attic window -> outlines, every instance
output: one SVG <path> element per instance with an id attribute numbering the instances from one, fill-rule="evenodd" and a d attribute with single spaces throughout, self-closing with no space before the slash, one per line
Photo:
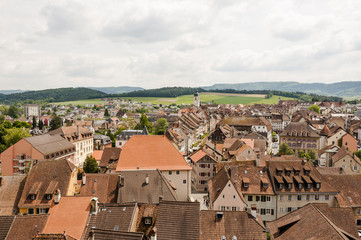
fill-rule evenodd
<path id="1" fill-rule="evenodd" d="M 315 188 L 318 189 L 320 189 L 321 183 L 319 183 L 319 182 L 315 184 Z"/>
<path id="2" fill-rule="evenodd" d="M 51 200 L 52 198 L 52 194 L 46 194 L 45 197 L 47 200 Z"/>
<path id="3" fill-rule="evenodd" d="M 245 177 L 243 177 L 242 182 L 243 182 L 243 186 L 244 188 L 248 188 L 249 186 L 249 181 L 250 183 L 249 178 Z"/>
<path id="4" fill-rule="evenodd" d="M 151 225 L 152 223 L 152 218 L 144 218 L 144 224 L 147 225 Z"/>
<path id="5" fill-rule="evenodd" d="M 37 195 L 35 194 L 29 194 L 29 196 L 31 200 L 35 200 Z"/>

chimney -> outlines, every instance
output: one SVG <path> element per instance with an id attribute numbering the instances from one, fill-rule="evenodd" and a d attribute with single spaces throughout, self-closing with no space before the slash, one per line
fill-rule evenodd
<path id="1" fill-rule="evenodd" d="M 257 218 L 257 208 L 255 204 L 252 204 L 251 207 L 251 215 L 255 218 Z"/>
<path id="2" fill-rule="evenodd" d="M 145 184 L 148 185 L 149 183 L 149 177 L 147 173 L 145 179 Z"/>
<path id="3" fill-rule="evenodd" d="M 86 176 L 85 172 L 83 172 L 82 177 L 82 185 L 85 185 L 86 183 Z"/>
<path id="4" fill-rule="evenodd" d="M 89 233 L 89 235 L 88 240 L 95 240 L 94 232 L 92 228 Z"/>
<path id="5" fill-rule="evenodd" d="M 119 183 L 119 187 L 124 186 L 124 176 L 119 175 L 118 177 Z"/>
<path id="6" fill-rule="evenodd" d="M 59 189 L 56 189 L 54 196 L 54 203 L 57 204 L 60 202 L 61 197 L 61 193 Z"/>

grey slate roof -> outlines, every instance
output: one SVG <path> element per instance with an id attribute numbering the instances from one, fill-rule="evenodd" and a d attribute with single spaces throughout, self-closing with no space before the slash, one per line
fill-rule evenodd
<path id="1" fill-rule="evenodd" d="M 124 186 L 119 186 L 118 199 L 118 203 L 125 202 L 134 202 L 154 204 L 159 202 L 160 195 L 164 200 L 175 201 L 179 200 L 174 190 L 171 186 L 169 182 L 163 175 L 159 170 L 135 170 L 133 171 L 121 171 L 120 173 L 123 178 L 124 176 Z M 144 183 L 147 175 L 149 178 L 149 184 Z"/>
<path id="2" fill-rule="evenodd" d="M 72 149 L 71 150 L 71 151 L 75 151 L 75 146 L 71 143 L 59 135 L 55 135 L 45 134 L 44 135 L 28 137 L 24 139 L 40 152 L 45 155 L 46 155 L 64 150 Z"/>

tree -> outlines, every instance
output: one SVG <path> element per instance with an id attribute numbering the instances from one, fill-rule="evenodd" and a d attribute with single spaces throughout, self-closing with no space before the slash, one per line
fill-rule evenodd
<path id="1" fill-rule="evenodd" d="M 62 125 L 63 121 L 61 117 L 54 115 L 51 121 L 50 122 L 50 130 L 54 130 L 59 128 L 63 126 Z"/>
<path id="2" fill-rule="evenodd" d="M 294 154 L 293 149 L 292 151 L 286 143 L 282 143 L 280 146 L 279 152 L 278 155 L 292 155 Z"/>
<path id="3" fill-rule="evenodd" d="M 36 118 L 37 117 L 33 116 L 32 123 L 32 129 L 35 129 L 37 127 L 37 123 Z"/>
<path id="4" fill-rule="evenodd" d="M 92 156 L 87 156 L 84 163 L 83 168 L 84 172 L 87 173 L 97 173 L 98 171 L 98 165 L 96 159 Z"/>
<path id="5" fill-rule="evenodd" d="M 17 128 L 31 128 L 31 125 L 28 123 L 24 121 L 20 121 L 16 120 L 12 125 L 12 127 Z"/>
<path id="6" fill-rule="evenodd" d="M 42 130 L 44 126 L 44 124 L 42 120 L 40 119 L 39 118 L 38 127 L 41 131 Z"/>
<path id="7" fill-rule="evenodd" d="M 155 130 L 155 134 L 159 135 L 163 135 L 167 129 L 168 127 L 168 123 L 166 119 L 164 118 L 159 118 L 157 121 L 156 129 Z"/>
<path id="8" fill-rule="evenodd" d="M 309 107 L 308 110 L 313 111 L 317 113 L 320 113 L 320 107 L 317 105 L 313 105 Z"/>
<path id="9" fill-rule="evenodd" d="M 140 124 L 139 122 L 135 127 L 135 129 L 139 130 L 143 130 L 145 126 L 146 128 L 147 126 L 148 131 L 151 132 L 153 131 L 153 127 L 152 122 L 151 124 L 148 120 L 148 118 L 145 113 L 142 113 L 140 120 Z"/>
<path id="10" fill-rule="evenodd" d="M 106 107 L 104 114 L 104 116 L 109 117 L 110 115 L 108 109 Z"/>
<path id="11" fill-rule="evenodd" d="M 8 115 L 14 119 L 18 118 L 19 116 L 18 117 L 19 110 L 15 105 L 11 105 L 8 111 Z"/>
<path id="12" fill-rule="evenodd" d="M 310 158 L 310 159 L 315 160 L 316 158 L 316 154 L 314 150 L 310 150 L 308 153 L 308 154 Z"/>
<path id="13" fill-rule="evenodd" d="M 7 133 L 4 137 L 5 144 L 8 148 L 9 147 L 17 142 L 23 138 L 32 136 L 26 131 L 21 128 L 14 128 L 12 129 L 5 130 L 7 131 Z"/>
<path id="14" fill-rule="evenodd" d="M 3 124 L 5 120 L 5 116 L 4 115 L 0 115 L 0 124 Z"/>
<path id="15" fill-rule="evenodd" d="M 4 128 L 8 129 L 12 128 L 12 124 L 9 120 L 5 120 L 3 124 Z"/>

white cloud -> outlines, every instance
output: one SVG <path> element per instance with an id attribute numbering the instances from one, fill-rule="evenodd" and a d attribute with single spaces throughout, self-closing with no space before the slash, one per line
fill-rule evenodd
<path id="1" fill-rule="evenodd" d="M 254 81 L 290 80 L 306 82 L 332 82 L 344 80 L 361 80 L 359 66 L 360 61 L 361 39 L 359 32 L 361 28 L 361 2 L 354 0 L 339 1 L 335 0 L 304 1 L 250 0 L 239 1 L 231 0 L 224 1 L 158 0 L 147 1 L 133 0 L 116 1 L 112 0 L 67 0 L 55 2 L 40 0 L 27 1 L 13 0 L 0 1 L 0 14 L 2 18 L 0 25 L 0 76 L 1 88 L 8 89 L 14 88 L 33 89 L 74 86 L 99 86 L 134 85 L 148 88 L 166 86 L 193 86 L 210 85 L 216 83 L 228 83 Z"/>

